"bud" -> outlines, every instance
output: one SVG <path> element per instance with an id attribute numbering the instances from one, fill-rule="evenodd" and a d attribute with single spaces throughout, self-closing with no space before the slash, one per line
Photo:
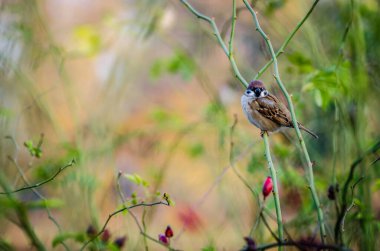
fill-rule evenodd
<path id="1" fill-rule="evenodd" d="M 114 245 L 121 249 L 124 245 L 127 239 L 127 237 L 125 236 L 117 238 L 114 240 Z"/>
<path id="2" fill-rule="evenodd" d="M 97 234 L 97 230 L 96 229 L 93 225 L 89 225 L 86 231 L 87 236 L 92 238 L 93 237 Z"/>
<path id="3" fill-rule="evenodd" d="M 173 237 L 174 234 L 172 228 L 168 225 L 165 231 L 165 235 L 168 239 L 169 238 Z"/>
<path id="4" fill-rule="evenodd" d="M 109 230 L 107 229 L 105 229 L 101 236 L 101 240 L 104 242 L 108 242 L 111 236 L 111 234 Z"/>
<path id="5" fill-rule="evenodd" d="M 271 193 L 273 189 L 273 185 L 272 178 L 269 176 L 268 176 L 264 183 L 262 191 L 264 197 L 264 201 L 265 200 L 267 196 Z"/>
<path id="6" fill-rule="evenodd" d="M 254 240 L 250 237 L 244 237 L 245 242 L 246 240 L 246 246 L 241 250 L 247 251 L 251 251 L 256 250 L 256 244 Z"/>
<path id="7" fill-rule="evenodd" d="M 159 242 L 167 246 L 169 245 L 169 240 L 165 235 L 161 234 L 159 234 L 158 238 Z"/>
<path id="8" fill-rule="evenodd" d="M 327 195 L 330 200 L 335 200 L 336 198 L 336 193 L 340 192 L 339 191 L 339 185 L 337 184 L 335 185 L 331 185 L 329 186 Z"/>

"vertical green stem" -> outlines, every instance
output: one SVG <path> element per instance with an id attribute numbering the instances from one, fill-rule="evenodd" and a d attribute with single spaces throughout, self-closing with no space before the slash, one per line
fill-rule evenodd
<path id="1" fill-rule="evenodd" d="M 283 229 L 282 216 L 281 212 L 279 194 L 277 178 L 276 171 L 274 167 L 270 152 L 270 148 L 269 143 L 268 134 L 269 133 L 265 132 L 263 134 L 263 138 L 265 146 L 265 155 L 267 159 L 268 163 L 268 167 L 273 181 L 273 191 L 275 206 L 277 219 L 278 231 L 278 235 L 280 242 L 284 242 L 283 233 Z M 279 250 L 281 250 L 281 247 L 279 247 Z"/>
<path id="2" fill-rule="evenodd" d="M 256 12 L 255 12 L 247 1 L 248 0 L 242 0 L 252 15 L 253 18 L 256 25 L 256 29 L 261 35 L 264 39 L 268 47 L 273 60 L 274 70 L 274 77 L 278 85 L 282 91 L 287 101 L 291 115 L 292 121 L 304 155 L 307 165 L 306 171 L 307 173 L 307 179 L 309 183 L 309 187 L 314 201 L 317 212 L 320 231 L 322 243 L 324 244 L 327 236 L 325 227 L 324 222 L 324 218 L 322 210 L 319 201 L 314 182 L 313 167 L 310 157 L 298 125 L 296 118 L 294 107 L 292 103 L 291 98 L 281 80 L 279 72 L 277 58 L 272 45 L 269 38 L 266 34 L 262 29 L 258 20 Z"/>
<path id="3" fill-rule="evenodd" d="M 236 12 L 236 0 L 232 0 L 232 15 L 231 28 L 229 44 L 229 58 L 233 57 L 233 43 L 235 31 L 237 15 Z"/>

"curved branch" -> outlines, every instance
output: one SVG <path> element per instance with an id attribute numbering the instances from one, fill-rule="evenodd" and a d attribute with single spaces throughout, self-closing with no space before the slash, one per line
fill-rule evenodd
<path id="1" fill-rule="evenodd" d="M 125 211 L 129 211 L 131 209 L 138 207 L 149 207 L 157 205 L 162 205 L 171 206 L 167 203 L 169 202 L 158 201 L 160 202 L 148 203 L 141 203 L 127 207 L 125 206 L 122 208 L 113 212 L 114 213 L 109 214 L 109 215 L 102 228 L 97 234 L 85 243 L 83 245 L 80 249 L 81 251 L 84 250 L 85 247 L 92 242 L 104 232 L 110 220 L 116 215 Z M 142 234 L 146 237 L 162 245 L 164 244 L 161 243 L 156 241 L 156 240 L 142 232 L 141 234 Z M 172 249 L 168 247 L 170 250 L 174 250 Z M 166 248 L 167 246 L 164 245 Z"/>
<path id="2" fill-rule="evenodd" d="M 6 192 L 0 192 L 0 195 L 4 195 L 8 194 L 15 193 L 39 187 L 53 180 L 64 170 L 68 167 L 69 167 L 75 164 L 76 163 L 74 159 L 73 160 L 68 163 L 68 164 L 64 166 L 59 168 L 57 172 L 49 178 L 41 182 L 37 183 L 33 185 L 23 187 L 12 191 Z M 14 162 L 14 161 L 11 157 L 10 160 Z"/>

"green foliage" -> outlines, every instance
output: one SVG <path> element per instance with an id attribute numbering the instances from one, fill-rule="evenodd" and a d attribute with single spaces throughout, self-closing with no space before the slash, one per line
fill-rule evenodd
<path id="1" fill-rule="evenodd" d="M 297 69 L 297 73 L 299 74 L 303 74 L 310 73 L 314 70 L 314 67 L 310 58 L 308 58 L 305 54 L 298 51 L 297 51 L 290 53 L 286 54 L 287 58 L 292 65 Z M 292 68 L 290 67 L 289 66 L 288 71 L 291 71 Z"/>
<path id="2" fill-rule="evenodd" d="M 123 177 L 124 177 L 128 180 L 139 186 L 140 185 L 142 185 L 144 187 L 148 187 L 149 185 L 149 183 L 145 180 L 141 178 L 141 176 L 135 173 L 133 174 L 124 174 Z"/>
<path id="3" fill-rule="evenodd" d="M 190 81 L 194 74 L 196 69 L 196 66 L 192 59 L 188 55 L 181 51 L 178 50 L 173 53 L 172 57 L 159 59 L 154 62 L 150 69 L 150 76 L 154 79 L 158 79 L 163 75 L 167 73 L 172 74 L 179 74 L 185 81 Z"/>
<path id="4" fill-rule="evenodd" d="M 35 147 L 32 140 L 29 140 L 24 142 L 24 145 L 28 150 L 31 156 L 38 158 L 40 158 L 42 155 L 41 143 L 36 146 Z"/>
<path id="5" fill-rule="evenodd" d="M 171 199 L 169 194 L 168 193 L 164 193 L 162 197 L 168 204 L 168 205 L 173 206 L 175 206 L 175 202 Z"/>
<path id="6" fill-rule="evenodd" d="M 188 153 L 190 157 L 194 158 L 199 157 L 204 154 L 205 150 L 204 145 L 202 143 L 198 142 L 190 145 L 187 149 L 187 153 Z"/>

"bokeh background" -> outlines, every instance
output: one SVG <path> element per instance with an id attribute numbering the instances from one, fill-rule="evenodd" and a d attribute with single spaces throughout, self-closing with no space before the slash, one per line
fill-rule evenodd
<path id="1" fill-rule="evenodd" d="M 117 190 L 117 176 L 121 172 L 120 187 L 128 200 L 152 202 L 160 200 L 165 191 L 176 205 L 133 209 L 139 220 L 144 219 L 147 234 L 155 238 L 170 225 L 174 231 L 171 246 L 185 250 L 237 250 L 244 245 L 244 236 L 251 234 L 257 243 L 267 243 L 275 241 L 262 222 L 258 222 L 259 203 L 256 192 L 261 196 L 262 183 L 269 174 L 259 130 L 248 123 L 241 110 L 240 97 L 244 89 L 234 77 L 227 58 L 214 39 L 209 25 L 194 17 L 179 1 L 149 0 L 132 1 L 70 0 L 1 0 L 0 5 L 0 129 L 1 178 L 9 187 L 16 188 L 26 185 L 20 176 L 20 168 L 32 185 L 49 177 L 74 158 L 77 164 L 64 170 L 57 178 L 37 190 L 47 198 L 49 210 L 61 227 L 61 232 L 49 219 L 43 202 L 31 190 L 16 194 L 15 199 L 23 203 L 34 230 L 48 250 L 53 250 L 52 244 L 59 236 L 73 251 L 80 248 L 90 224 L 99 230 L 110 213 L 122 206 Z M 339 192 L 335 201 L 328 198 L 328 187 L 336 183 L 342 186 L 347 178 L 351 164 L 379 140 L 380 117 L 379 113 L 380 3 L 374 0 L 321 0 L 278 60 L 282 78 L 292 96 L 298 119 L 319 135 L 318 141 L 304 135 L 313 162 L 317 189 L 325 216 L 329 241 L 333 243 Z M 303 161 L 293 129 L 284 133 L 271 136 L 271 148 L 280 183 L 280 197 L 285 226 L 293 239 L 319 239 L 317 219 L 304 174 Z M 354 191 L 356 206 L 347 214 L 343 242 L 355 250 L 374 250 L 379 245 L 380 187 L 378 155 L 370 153 L 355 171 L 354 180 L 364 177 Z M 307 12 L 314 1 L 296 0 L 254 1 L 264 31 L 269 35 L 276 50 Z M 236 1 L 239 9 L 235 41 L 235 58 L 244 77 L 249 81 L 270 58 L 264 42 L 256 31 L 250 15 L 241 1 Z M 0 208 L 0 242 L 4 250 L 33 250 L 23 227 L 18 225 L 13 203 L 2 194 Z M 132 217 L 127 213 L 114 216 L 107 227 L 113 237 L 128 236 L 124 250 L 144 250 L 144 241 Z M 229 35 L 232 1 L 189 1 L 203 13 L 214 18 L 226 42 Z M 272 92 L 285 102 L 273 78 L 271 66 L 261 78 Z M 37 146 L 40 141 L 42 154 L 38 159 L 23 142 Z M 149 250 L 165 250 L 162 246 L 148 240 Z M 274 204 L 270 196 L 265 206 L 274 214 Z M 276 223 L 269 216 L 268 223 L 275 231 Z M 64 250 L 59 244 L 53 249 Z"/>

